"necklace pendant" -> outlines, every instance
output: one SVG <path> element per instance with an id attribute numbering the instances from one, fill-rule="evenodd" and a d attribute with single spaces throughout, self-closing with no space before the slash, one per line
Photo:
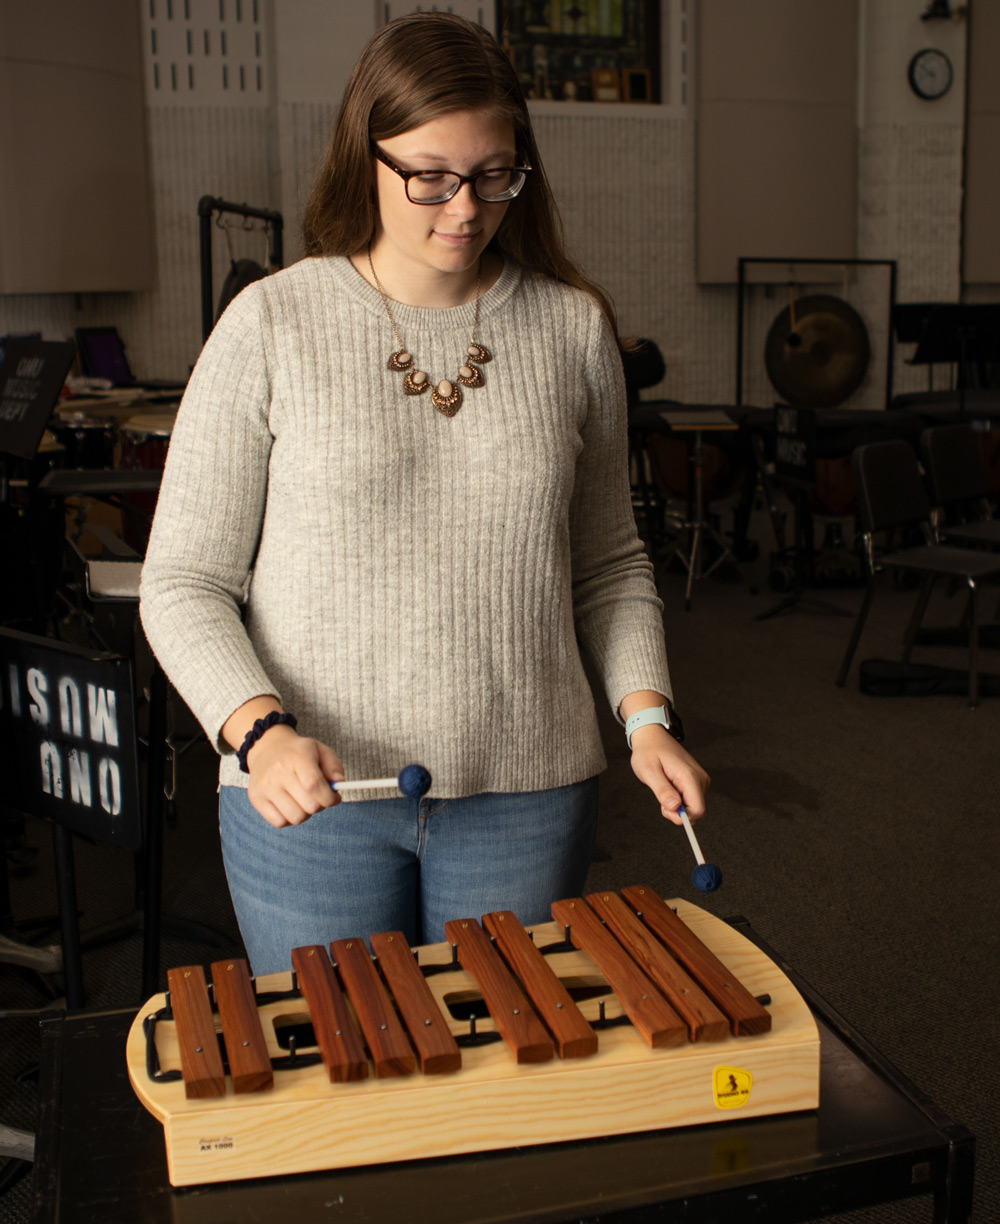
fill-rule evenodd
<path id="1" fill-rule="evenodd" d="M 471 388 L 477 388 L 483 386 L 485 382 L 482 372 L 474 365 L 468 364 L 460 367 L 458 372 L 457 379 L 462 385 Z"/>
<path id="2" fill-rule="evenodd" d="M 443 415 L 450 418 L 456 414 L 461 406 L 463 398 L 461 389 L 457 386 L 446 384 L 452 388 L 447 396 L 440 393 L 440 385 L 433 389 L 431 395 L 431 401 L 436 409 Z"/>
<path id="3" fill-rule="evenodd" d="M 411 369 L 406 372 L 403 382 L 403 386 L 404 392 L 408 395 L 419 395 L 425 392 L 431 384 L 425 373 Z"/>
<path id="4" fill-rule="evenodd" d="M 489 363 L 493 356 L 485 347 L 475 341 L 479 312 L 482 266 L 480 262 L 477 280 L 472 332 L 472 339 L 467 347 L 466 360 L 459 366 L 456 383 L 443 378 L 435 387 L 426 373 L 415 368 L 414 359 L 411 353 L 405 349 L 395 324 L 388 300 L 375 271 L 369 242 L 368 261 L 372 279 L 380 296 L 395 339 L 402 347 L 390 355 L 386 366 L 390 371 L 406 373 L 403 382 L 404 393 L 410 396 L 419 396 L 430 387 L 432 403 L 437 411 L 450 419 L 458 412 L 463 402 L 463 393 L 458 383 L 473 389 L 485 385 L 483 374 L 475 365 Z"/>

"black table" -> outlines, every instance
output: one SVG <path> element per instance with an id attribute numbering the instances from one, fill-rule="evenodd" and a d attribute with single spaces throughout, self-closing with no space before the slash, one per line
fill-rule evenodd
<path id="1" fill-rule="evenodd" d="M 82 496 L 107 497 L 126 493 L 155 492 L 159 490 L 163 472 L 158 469 L 57 469 L 49 472 L 43 477 L 38 486 L 40 491 L 52 496 L 75 497 Z"/>
<path id="2" fill-rule="evenodd" d="M 908 412 L 921 421 L 930 424 L 951 424 L 964 421 L 987 422 L 989 428 L 996 428 L 1000 418 L 1000 389 L 952 390 L 898 395 L 893 402 L 893 408 Z"/>
<path id="3" fill-rule="evenodd" d="M 127 1077 L 124 1042 L 135 1012 L 49 1013 L 43 1020 L 41 1101 L 33 1190 L 36 1222 L 217 1224 L 248 1220 L 294 1220 L 296 1224 L 404 1220 L 409 1224 L 546 1224 L 557 1221 L 639 1222 L 665 1219 L 691 1221 L 745 1220 L 796 1221 L 917 1195 L 933 1196 L 934 1220 L 951 1224 L 968 1219 L 972 1201 L 974 1138 L 919 1092 L 765 946 L 813 1008 L 821 1033 L 821 1107 L 814 1112 L 356 1169 L 173 1189 L 168 1183 L 162 1129 L 135 1098 Z M 732 919 L 733 926 L 760 945 L 745 919 Z"/>

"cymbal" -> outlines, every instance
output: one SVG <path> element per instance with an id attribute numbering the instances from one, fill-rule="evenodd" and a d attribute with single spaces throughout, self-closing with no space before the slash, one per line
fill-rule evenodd
<path id="1" fill-rule="evenodd" d="M 817 294 L 801 298 L 782 310 L 771 325 L 765 344 L 765 366 L 772 384 L 788 404 L 803 407 L 833 407 L 847 399 L 862 382 L 870 362 L 871 352 L 867 328 L 858 312 L 843 300 L 831 295 Z"/>

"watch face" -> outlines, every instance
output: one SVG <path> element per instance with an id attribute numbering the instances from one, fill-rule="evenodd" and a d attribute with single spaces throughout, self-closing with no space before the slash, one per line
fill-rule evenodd
<path id="1" fill-rule="evenodd" d="M 915 54 L 910 62 L 908 73 L 908 80 L 915 93 L 921 98 L 932 100 L 942 97 L 951 87 L 953 75 L 951 62 L 943 52 L 933 49 L 925 49 Z"/>

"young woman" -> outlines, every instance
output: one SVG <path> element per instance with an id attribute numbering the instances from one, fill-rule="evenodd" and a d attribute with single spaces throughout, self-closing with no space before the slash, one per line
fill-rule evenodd
<path id="1" fill-rule="evenodd" d="M 669 820 L 683 801 L 693 819 L 702 815 L 708 777 L 677 741 L 659 602 L 630 508 L 622 369 L 611 306 L 566 256 L 518 82 L 502 50 L 484 30 L 457 17 L 433 12 L 399 18 L 374 36 L 353 72 L 305 222 L 308 259 L 247 288 L 229 307 L 204 348 L 178 414 L 143 575 L 141 618 L 156 656 L 221 753 L 220 822 L 226 870 L 244 942 L 256 973 L 288 967 L 291 947 L 399 928 L 414 944 L 440 940 L 444 921 L 504 908 L 530 923 L 547 919 L 550 901 L 583 889 L 594 841 L 598 774 L 606 765 L 578 642 L 587 651 L 630 738 L 633 768 Z M 407 762 L 426 765 L 434 781 L 423 799 L 334 793 L 334 780 L 393 777 Z"/>

